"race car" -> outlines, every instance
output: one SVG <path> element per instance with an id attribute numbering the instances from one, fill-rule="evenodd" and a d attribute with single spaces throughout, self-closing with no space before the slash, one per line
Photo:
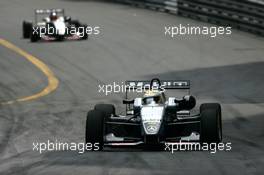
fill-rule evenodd
<path id="1" fill-rule="evenodd" d="M 86 143 L 99 144 L 101 150 L 107 146 L 134 146 L 141 145 L 145 146 L 160 145 L 167 143 L 176 143 L 180 141 L 208 143 L 219 143 L 222 139 L 222 130 L 221 105 L 217 103 L 207 103 L 201 104 L 198 112 L 193 111 L 196 105 L 196 100 L 194 96 L 190 95 L 190 81 L 161 80 L 157 79 L 153 79 L 150 81 L 126 81 L 126 93 L 123 102 L 126 106 L 126 115 L 120 115 L 116 114 L 115 106 L 111 104 L 99 104 L 95 105 L 94 109 L 88 112 L 86 122 Z M 169 90 L 174 90 L 187 91 L 185 95 L 181 96 L 177 95 L 167 98 L 166 95 Z M 128 93 L 135 92 L 139 92 L 138 89 L 142 89 L 143 86 L 143 96 L 132 99 L 128 99 Z"/>
<path id="2" fill-rule="evenodd" d="M 65 39 L 72 40 L 78 40 L 76 39 L 83 40 L 88 39 L 88 35 L 86 31 L 86 25 L 81 23 L 77 20 L 72 20 L 70 16 L 65 16 L 64 9 L 38 9 L 36 10 L 35 11 L 35 18 L 34 22 L 27 21 L 23 21 L 22 27 L 23 33 L 23 38 L 30 38 L 31 43 L 32 42 L 36 42 L 42 39 L 43 40 L 49 41 L 53 40 L 57 40 L 61 41 Z"/>

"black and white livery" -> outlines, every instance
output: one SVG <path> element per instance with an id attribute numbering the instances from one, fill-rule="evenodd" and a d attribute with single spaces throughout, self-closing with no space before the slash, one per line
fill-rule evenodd
<path id="1" fill-rule="evenodd" d="M 40 40 L 44 40 L 48 41 L 55 40 L 59 40 L 61 41 L 65 39 L 70 40 L 84 40 L 88 38 L 88 35 L 86 31 L 87 26 L 86 25 L 81 23 L 77 20 L 72 20 L 70 16 L 65 16 L 64 9 L 36 9 L 34 15 L 35 17 L 33 22 L 27 21 L 23 21 L 22 28 L 23 38 L 29 38 L 31 42 L 36 42 Z"/>
<path id="2" fill-rule="evenodd" d="M 221 107 L 219 103 L 205 103 L 200 105 L 199 112 L 195 112 L 193 111 L 196 105 L 196 99 L 190 95 L 190 81 L 181 81 L 152 79 L 151 81 L 127 81 L 126 84 L 127 91 L 123 102 L 126 106 L 126 115 L 120 115 L 116 114 L 114 105 L 110 104 L 99 104 L 95 105 L 94 109 L 88 112 L 86 123 L 86 143 L 99 143 L 101 150 L 106 146 L 147 145 L 160 145 L 166 143 L 173 143 L 181 141 L 195 141 L 209 143 L 219 143 L 222 139 L 222 130 Z M 150 88 L 149 90 L 145 90 L 143 96 L 134 98 L 133 100 L 128 99 L 128 90 L 141 88 L 146 87 Z M 180 97 L 166 97 L 167 90 L 183 90 L 187 91 L 187 94 Z"/>

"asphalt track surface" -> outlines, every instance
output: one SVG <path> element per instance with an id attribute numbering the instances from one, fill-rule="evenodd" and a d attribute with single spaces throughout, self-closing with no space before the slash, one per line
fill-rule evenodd
<path id="1" fill-rule="evenodd" d="M 172 39 L 164 36 L 164 25 L 190 24 L 201 26 L 209 24 L 199 22 L 189 19 L 158 12 L 121 5 L 101 2 L 61 0 L 0 0 L 1 33 L 0 37 L 9 41 L 42 61 L 52 70 L 59 81 L 59 85 L 57 89 L 46 96 L 30 101 L 16 103 L 0 106 L 0 174 L 6 175 L 17 174 L 21 175 L 32 174 L 36 175 L 53 174 L 59 175 L 86 174 L 152 174 L 264 174 L 264 85 L 263 81 L 264 73 L 264 38 L 235 30 L 231 36 L 224 36 L 213 39 L 203 36 L 185 36 Z M 40 154 L 32 149 L 32 143 L 37 141 L 42 142 L 56 139 L 67 142 L 84 142 L 84 136 L 86 112 L 99 102 L 111 102 L 120 108 L 121 94 L 106 96 L 98 93 L 98 85 L 110 83 L 114 81 L 119 82 L 129 79 L 147 79 L 158 77 L 165 79 L 192 79 L 192 92 L 201 101 L 216 101 L 221 103 L 223 108 L 223 130 L 224 142 L 232 142 L 232 150 L 228 152 L 218 152 L 214 154 L 205 151 L 191 152 L 177 152 L 173 154 L 161 151 L 121 150 L 111 150 L 103 152 L 88 152 L 84 154 L 68 151 L 47 152 Z M 101 27 L 101 34 L 97 36 L 91 36 L 88 41 L 41 43 L 32 43 L 21 38 L 21 23 L 23 19 L 33 19 L 33 8 L 53 8 L 55 7 L 65 8 L 67 14 L 86 22 L 90 25 Z M 47 77 L 35 66 L 20 55 L 3 46 L 0 46 L 0 97 L 1 103 L 38 93 L 48 85 Z"/>

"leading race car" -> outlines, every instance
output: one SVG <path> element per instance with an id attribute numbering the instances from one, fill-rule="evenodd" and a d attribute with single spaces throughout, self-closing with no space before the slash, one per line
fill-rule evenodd
<path id="1" fill-rule="evenodd" d="M 31 43 L 32 42 L 36 42 L 42 39 L 45 40 L 59 40 L 61 41 L 65 39 L 72 40 L 81 39 L 79 40 L 84 40 L 88 38 L 88 35 L 86 31 L 87 26 L 81 23 L 77 20 L 72 20 L 70 16 L 65 16 L 64 9 L 37 9 L 39 10 L 35 10 L 35 18 L 34 22 L 24 21 L 23 22 L 22 26 L 23 34 L 23 38 L 30 38 Z"/>
<path id="2" fill-rule="evenodd" d="M 209 143 L 219 143 L 222 139 L 222 130 L 221 107 L 219 103 L 205 103 L 200 105 L 199 113 L 193 114 L 192 110 L 196 105 L 196 99 L 190 95 L 190 81 L 178 81 L 170 80 L 161 81 L 158 79 L 154 79 L 150 81 L 126 81 L 126 95 L 123 102 L 126 106 L 126 116 L 116 114 L 114 105 L 110 104 L 99 104 L 95 105 L 94 109 L 88 112 L 86 123 L 86 143 L 98 143 L 101 150 L 106 146 L 147 145 L 158 145 L 171 142 L 173 143 L 181 141 L 197 141 Z M 180 98 L 176 96 L 166 98 L 165 93 L 169 90 L 188 90 L 187 94 Z M 136 90 L 144 88 L 144 93 L 143 97 L 138 97 L 131 100 L 128 97 L 128 92 Z"/>

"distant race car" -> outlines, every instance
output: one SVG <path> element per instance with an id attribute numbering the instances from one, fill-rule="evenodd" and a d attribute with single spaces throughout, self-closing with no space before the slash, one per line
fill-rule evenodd
<path id="1" fill-rule="evenodd" d="M 77 20 L 72 20 L 70 16 L 65 16 L 64 11 L 64 9 L 37 9 L 39 10 L 35 10 L 35 18 L 34 22 L 25 21 L 24 20 L 22 25 L 23 34 L 23 38 L 30 38 L 31 42 L 36 42 L 42 39 L 50 41 L 51 40 L 59 40 L 61 41 L 65 39 L 71 40 L 75 40 L 79 39 L 84 40 L 88 38 L 88 33 L 87 35 L 86 28 L 87 26 L 81 23 Z"/>
<path id="2" fill-rule="evenodd" d="M 204 143 L 219 143 L 222 139 L 222 130 L 221 107 L 219 103 L 205 103 L 200 105 L 199 113 L 191 114 L 195 111 L 191 110 L 196 106 L 196 99 L 190 95 L 190 81 L 180 81 L 152 79 L 151 81 L 126 81 L 126 86 L 127 90 L 123 104 L 126 104 L 126 116 L 116 114 L 114 105 L 110 104 L 99 104 L 95 105 L 94 109 L 88 112 L 86 123 L 86 143 L 99 143 L 101 151 L 106 146 L 127 146 L 146 145 L 150 146 L 155 145 L 160 145 L 166 143 L 176 143 L 180 141 L 194 141 Z M 136 89 L 143 87 L 152 87 L 145 91 L 143 97 L 137 97 L 132 100 L 128 99 L 128 91 L 133 88 Z M 166 98 L 165 92 L 169 90 L 180 90 L 179 92 L 187 91 L 187 95 L 183 95 L 179 98 L 175 96 Z M 156 90 L 150 89 L 157 86 Z"/>

